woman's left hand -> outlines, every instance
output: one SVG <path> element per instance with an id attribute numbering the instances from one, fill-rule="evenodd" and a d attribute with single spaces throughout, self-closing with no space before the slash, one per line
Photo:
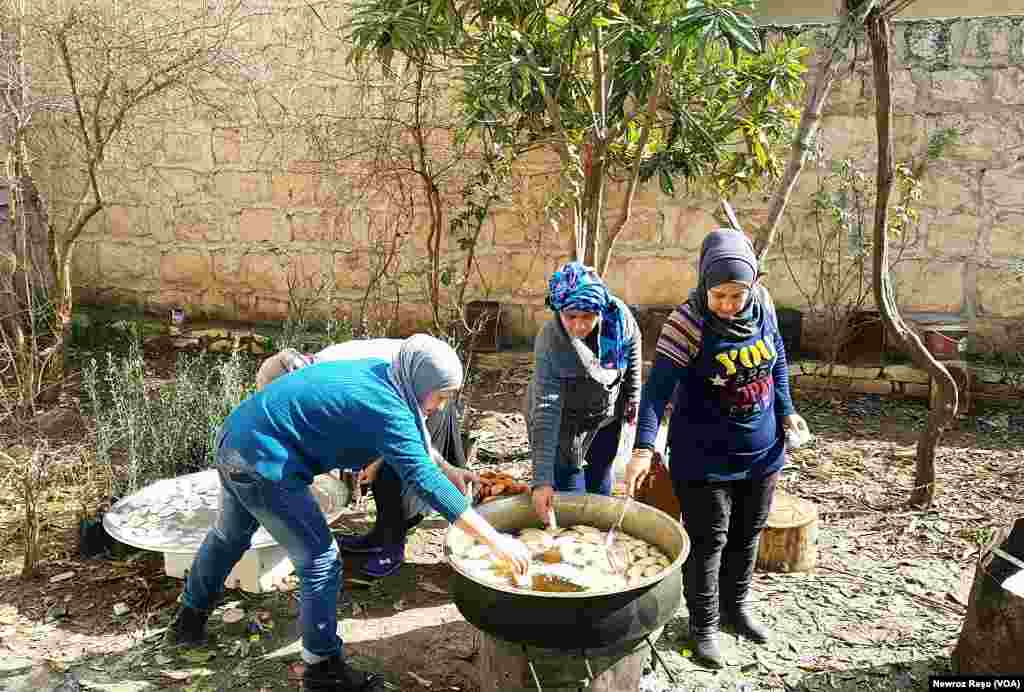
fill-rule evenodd
<path id="1" fill-rule="evenodd" d="M 480 484 L 480 478 L 476 473 L 467 469 L 461 469 L 445 462 L 442 470 L 452 483 L 465 495 L 468 483 L 473 482 L 478 488 Z"/>
<path id="2" fill-rule="evenodd" d="M 384 460 L 378 459 L 361 470 L 358 476 L 358 482 L 362 484 L 368 484 L 374 481 Z"/>
<path id="3" fill-rule="evenodd" d="M 809 434 L 809 426 L 800 414 L 796 413 L 792 413 L 783 419 L 783 424 L 784 428 L 798 431 L 804 434 Z"/>

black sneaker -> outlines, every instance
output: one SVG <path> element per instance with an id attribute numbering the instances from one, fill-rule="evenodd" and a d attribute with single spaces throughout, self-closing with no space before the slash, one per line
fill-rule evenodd
<path id="1" fill-rule="evenodd" d="M 359 671 L 351 667 L 339 656 L 334 656 L 315 664 L 307 664 L 303 674 L 303 684 L 302 689 L 306 692 L 383 692 L 387 689 L 382 678 L 379 674 Z"/>
<path id="2" fill-rule="evenodd" d="M 187 606 L 181 605 L 173 621 L 165 632 L 164 642 L 170 645 L 198 646 L 210 643 L 210 638 L 206 630 L 206 625 L 211 611 L 201 611 Z"/>

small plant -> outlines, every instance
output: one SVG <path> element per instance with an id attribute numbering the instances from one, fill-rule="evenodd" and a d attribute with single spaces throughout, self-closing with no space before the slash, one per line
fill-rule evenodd
<path id="1" fill-rule="evenodd" d="M 871 274 L 872 249 L 871 226 L 874 209 L 874 179 L 848 159 L 835 161 L 829 174 L 819 178 L 819 188 L 813 199 L 813 207 L 807 216 L 801 231 L 797 236 L 797 222 L 791 223 L 791 231 L 780 235 L 779 248 L 787 271 L 803 296 L 805 311 L 826 337 L 821 346 L 831 374 L 833 366 L 841 359 L 844 347 L 867 323 L 863 317 L 873 293 Z M 906 251 L 916 242 L 919 219 L 915 205 L 920 196 L 920 184 L 909 167 L 900 165 L 896 171 L 900 194 L 899 203 L 893 206 L 889 226 L 893 239 L 890 266 L 898 265 Z M 813 272 L 798 271 L 796 259 L 801 253 L 811 262 Z"/>
<path id="2" fill-rule="evenodd" d="M 41 504 L 45 498 L 46 491 L 55 481 L 70 477 L 71 468 L 66 461 L 71 457 L 60 450 L 53 450 L 46 440 L 40 439 L 31 444 L 16 444 L 4 450 L 0 449 L 0 471 L 5 485 L 14 487 L 23 504 L 23 558 L 22 577 L 27 578 L 35 576 L 40 558 L 40 540 L 43 518 Z"/>
<path id="3" fill-rule="evenodd" d="M 333 275 L 319 271 L 309 275 L 302 274 L 293 266 L 287 275 L 288 311 L 279 335 L 271 339 L 270 346 L 272 350 L 291 348 L 307 352 L 314 352 L 334 343 L 352 338 L 352 324 L 338 316 L 338 301 L 335 290 Z"/>
<path id="4" fill-rule="evenodd" d="M 974 530 L 974 543 L 978 546 L 979 550 L 984 550 L 992 541 L 994 534 L 994 530 L 990 527 L 979 527 Z"/>
<path id="5" fill-rule="evenodd" d="M 127 355 L 118 359 L 110 355 L 102 368 L 93 358 L 83 372 L 89 410 L 93 422 L 92 455 L 106 477 L 111 498 L 118 498 L 136 491 L 152 481 L 208 468 L 214 462 L 216 437 L 224 418 L 252 391 L 253 364 L 238 353 L 222 358 L 204 354 L 179 356 L 172 379 L 165 382 L 153 382 L 147 377 L 141 351 L 136 344 Z"/>

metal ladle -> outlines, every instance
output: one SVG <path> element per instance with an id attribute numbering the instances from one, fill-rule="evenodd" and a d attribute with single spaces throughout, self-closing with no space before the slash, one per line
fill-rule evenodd
<path id="1" fill-rule="evenodd" d="M 632 495 L 628 495 L 616 523 L 611 528 L 608 533 L 605 540 L 605 550 L 608 561 L 613 571 L 619 574 L 624 574 L 626 566 L 622 564 L 614 553 L 613 549 L 613 545 L 616 532 L 620 530 L 626 513 L 633 501 Z"/>

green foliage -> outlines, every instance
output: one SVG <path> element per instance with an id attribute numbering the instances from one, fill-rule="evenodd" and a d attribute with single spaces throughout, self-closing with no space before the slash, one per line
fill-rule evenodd
<path id="1" fill-rule="evenodd" d="M 285 348 L 294 348 L 303 352 L 316 352 L 330 345 L 348 340 L 353 337 L 353 328 L 349 321 L 335 317 L 313 318 L 301 318 L 290 312 L 283 322 L 278 333 L 268 335 L 267 351 L 275 352 Z"/>
<path id="2" fill-rule="evenodd" d="M 134 346 L 143 341 L 149 336 L 160 334 L 166 330 L 166 324 L 152 319 L 148 320 L 139 312 L 117 311 L 88 312 L 84 310 L 78 310 L 72 315 L 70 339 L 68 345 L 70 357 L 80 363 L 86 361 L 96 352 L 114 353 L 122 356 L 128 354 Z"/>
<path id="3" fill-rule="evenodd" d="M 927 151 L 927 156 L 928 160 L 936 160 L 940 158 L 949 146 L 957 144 L 962 136 L 968 133 L 968 130 L 955 127 L 946 127 L 935 131 L 929 137 Z"/>
<path id="4" fill-rule="evenodd" d="M 116 357 L 109 353 L 102 367 L 92 358 L 83 373 L 86 392 L 83 405 L 93 424 L 92 447 L 93 457 L 109 478 L 109 495 L 115 498 L 125 496 L 156 480 L 204 469 L 213 464 L 215 439 L 223 419 L 253 390 L 254 365 L 237 353 L 227 357 L 181 354 L 170 381 L 154 382 L 146 372 L 142 352 L 135 344 L 126 356 Z"/>
<path id="5" fill-rule="evenodd" d="M 780 237 L 780 250 L 791 279 L 806 300 L 802 309 L 812 316 L 812 321 L 821 324 L 823 339 L 817 346 L 829 363 L 836 363 L 845 344 L 864 326 L 862 313 L 869 305 L 874 288 L 872 278 L 873 225 L 876 185 L 874 177 L 863 170 L 851 159 L 833 161 L 831 172 L 820 179 L 810 213 L 795 226 L 792 237 L 787 233 Z M 896 167 L 897 200 L 890 206 L 888 230 L 891 237 L 889 267 L 897 266 L 916 240 L 919 218 L 916 206 L 921 197 L 920 183 L 909 165 L 901 164 Z M 808 260 L 813 271 L 806 270 Z M 794 262 L 801 255 L 802 261 Z"/>
<path id="6" fill-rule="evenodd" d="M 827 176 L 813 198 L 816 213 L 824 215 L 829 221 L 833 229 L 846 239 L 846 254 L 850 258 L 862 263 L 868 256 L 873 243 L 872 233 L 875 180 L 848 158 L 833 162 L 832 173 Z M 896 178 L 897 202 L 891 207 L 888 228 L 890 235 L 897 238 L 918 225 L 920 218 L 916 206 L 922 196 L 921 183 L 909 165 L 901 164 L 895 167 Z"/>
<path id="7" fill-rule="evenodd" d="M 801 97 L 804 48 L 789 39 L 765 46 L 749 14 L 753 0 L 582 0 L 554 5 L 510 0 L 362 0 L 355 5 L 350 30 L 356 62 L 374 56 L 390 68 L 394 51 L 418 65 L 425 61 L 459 70 L 460 106 L 468 130 L 488 129 L 496 145 L 517 153 L 542 146 L 557 150 L 563 163 L 561 198 L 551 204 L 576 207 L 577 244 L 592 232 L 601 235 L 605 185 L 611 180 L 657 179 L 664 193 L 674 194 L 679 178 L 688 186 L 709 183 L 718 194 L 757 187 L 782 173 L 779 145 L 787 142 L 800 114 L 792 105 Z"/>

